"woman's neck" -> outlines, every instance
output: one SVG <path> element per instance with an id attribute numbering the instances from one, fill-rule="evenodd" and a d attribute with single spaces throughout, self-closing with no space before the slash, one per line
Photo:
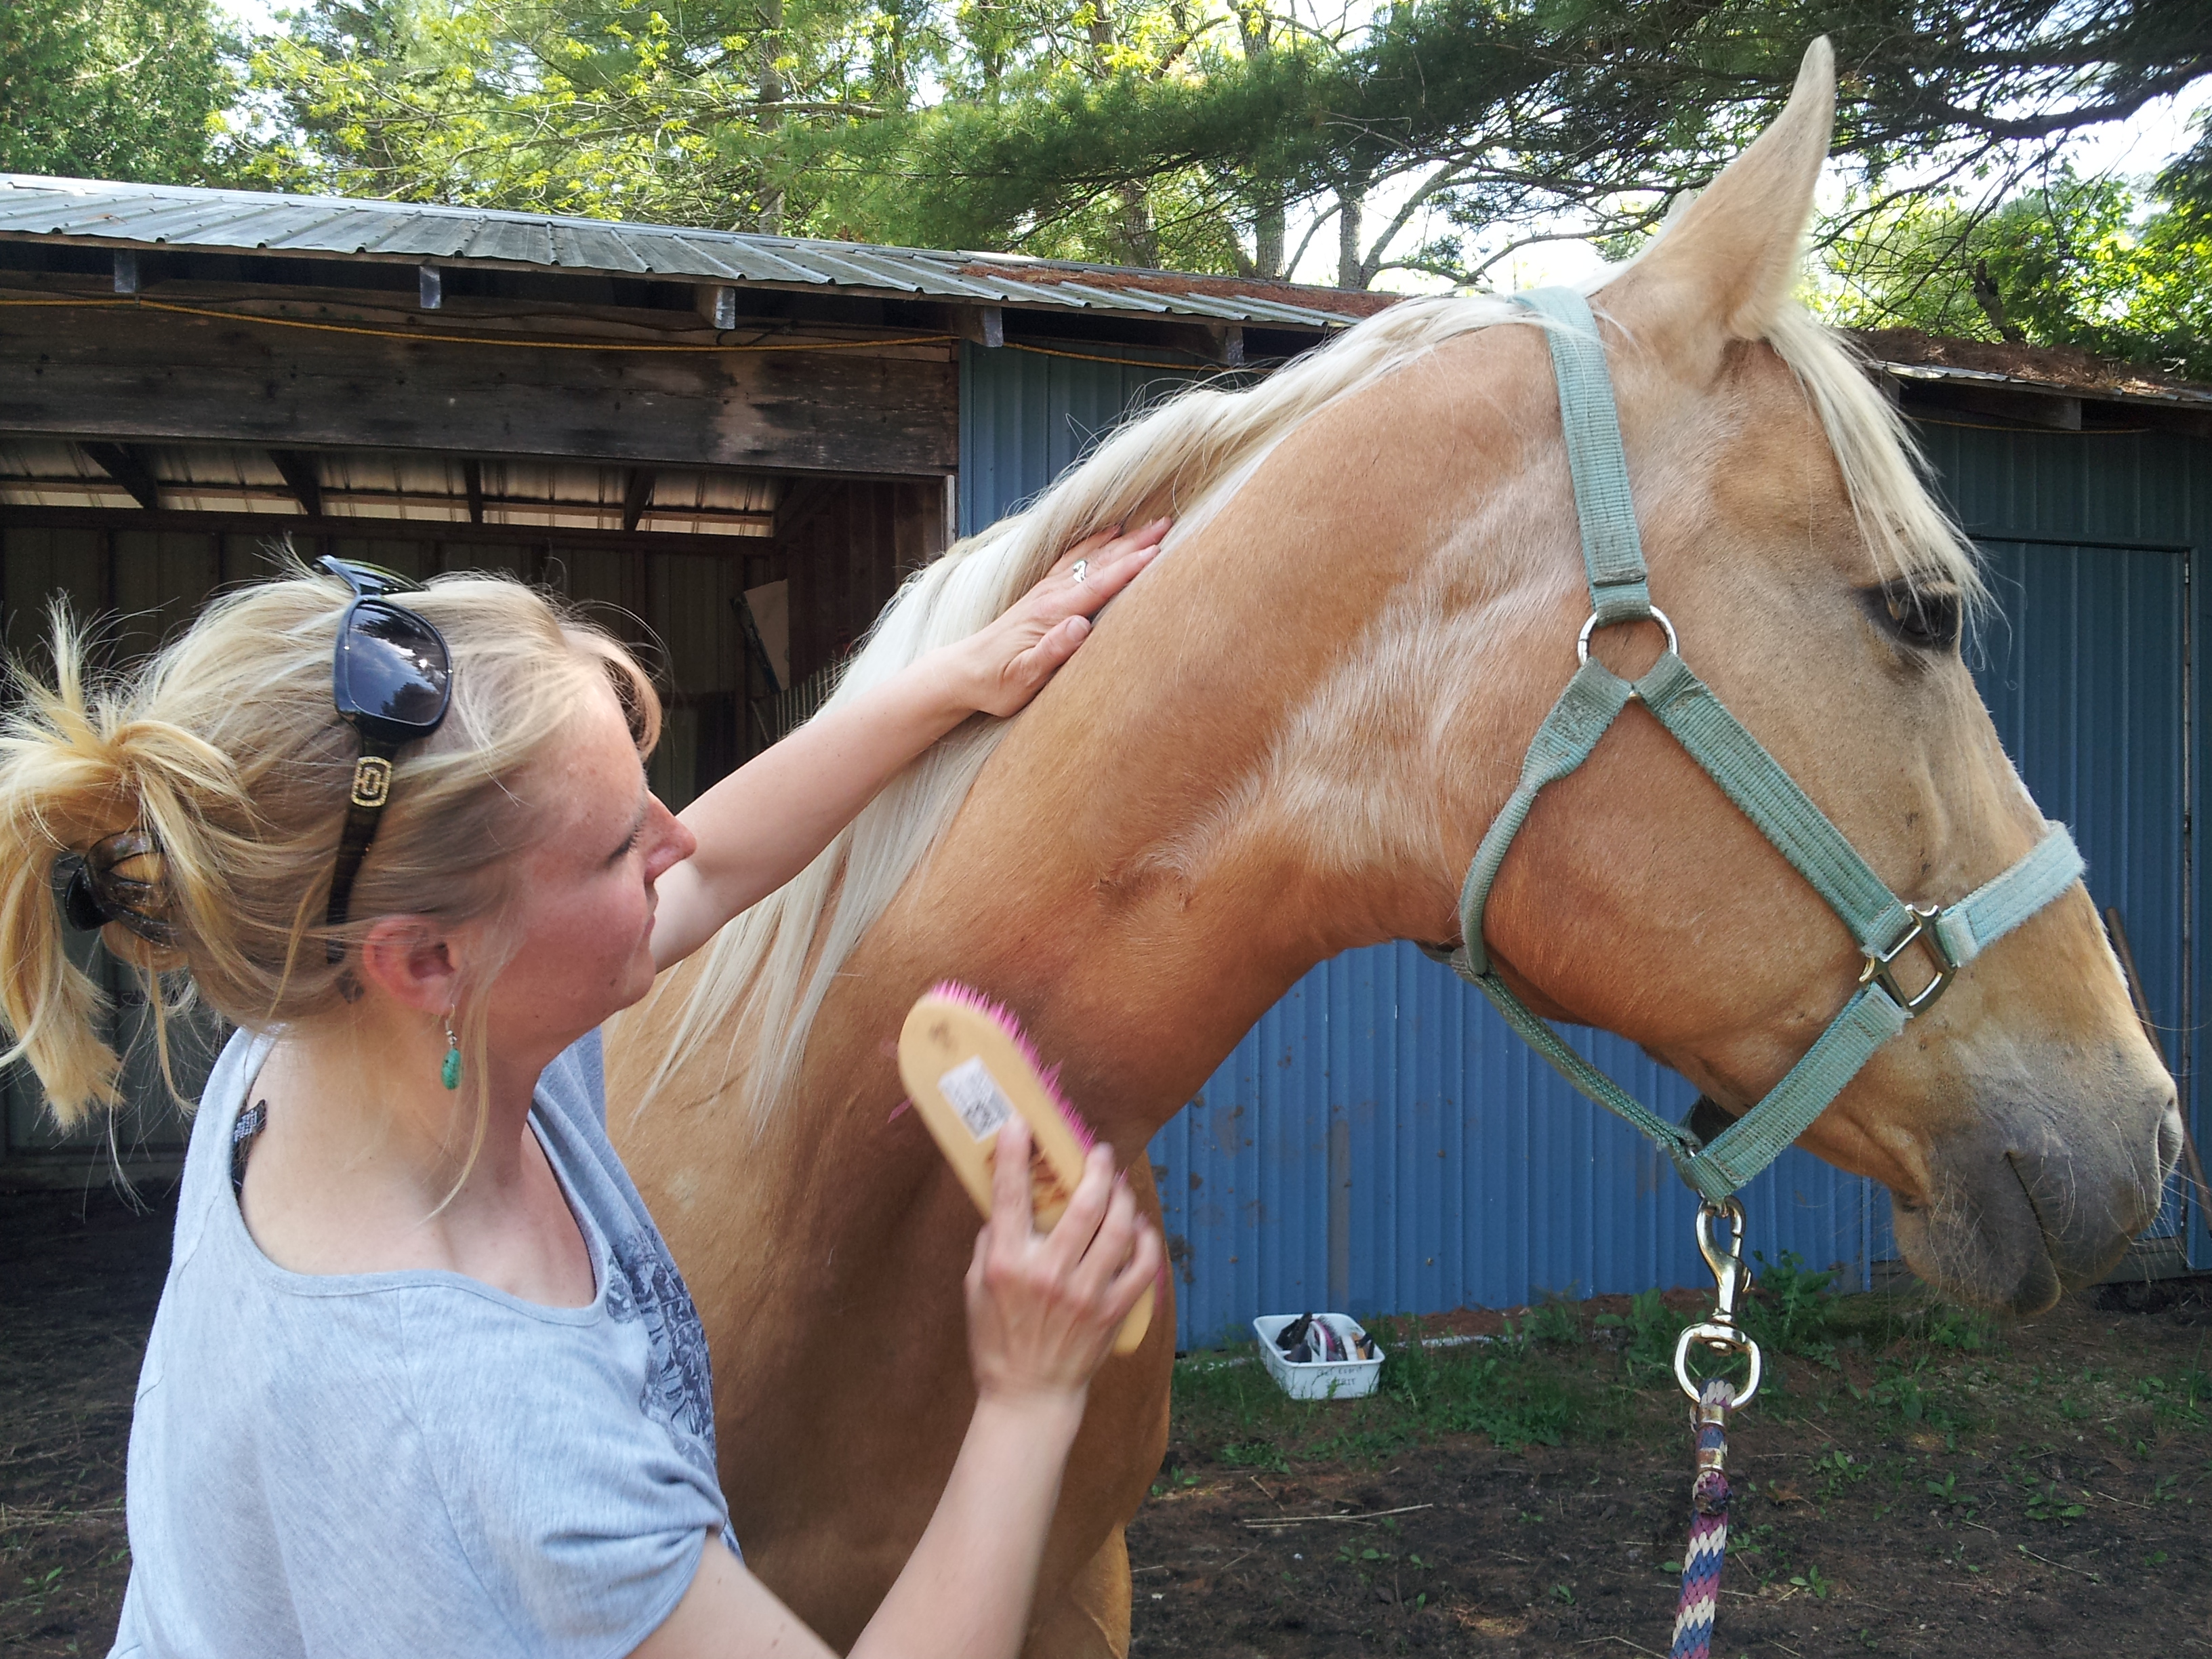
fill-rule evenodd
<path id="1" fill-rule="evenodd" d="M 576 1223 L 528 1121 L 536 1073 L 494 1063 L 487 1099 L 471 1086 L 447 1091 L 441 1076 L 447 1046 L 442 1029 L 415 1017 L 293 1031 L 279 1037 L 249 1088 L 247 1103 L 267 1103 L 267 1119 L 247 1161 L 240 1210 L 257 1245 L 282 1267 L 313 1275 L 430 1269 L 459 1273 L 532 1302 L 571 1306 L 591 1301 L 594 1279 Z M 486 1100 L 478 1136 L 478 1100 Z"/>

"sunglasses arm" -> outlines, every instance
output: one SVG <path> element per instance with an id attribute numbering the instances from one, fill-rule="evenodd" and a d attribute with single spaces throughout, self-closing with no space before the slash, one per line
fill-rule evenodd
<path id="1" fill-rule="evenodd" d="M 380 824 L 381 811 L 389 797 L 396 745 L 362 733 L 361 754 L 355 769 L 345 819 L 333 872 L 325 925 L 333 930 L 343 925 L 349 917 L 351 889 Z M 345 947 L 334 939 L 328 946 L 331 963 L 342 961 Z"/>

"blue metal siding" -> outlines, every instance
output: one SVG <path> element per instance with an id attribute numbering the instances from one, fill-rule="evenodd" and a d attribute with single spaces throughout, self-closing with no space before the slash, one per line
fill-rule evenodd
<path id="1" fill-rule="evenodd" d="M 1547 1290 L 1587 1295 L 1705 1281 L 1690 1237 L 1690 1195 L 1640 1137 L 1577 1096 L 1505 1029 L 1487 1004 L 1407 944 L 1354 951 L 1316 967 L 1260 1022 L 1152 1146 L 1168 1231 L 1178 1243 L 1178 1343 L 1186 1346 L 1232 1334 L 1254 1314 L 1333 1304 L 1361 1313 L 1518 1304 Z M 2188 893 L 2193 942 L 2203 939 L 2201 883 L 2186 883 L 2184 819 L 2196 787 L 2181 689 L 2201 672 L 2188 641 L 2203 620 L 2179 551 L 2204 544 L 2207 445 L 2166 434 L 2036 434 L 1928 426 L 1923 435 L 1963 520 L 1985 543 L 2002 617 L 1978 637 L 1975 665 L 2003 739 L 2047 811 L 2076 827 L 2098 902 L 2121 908 L 2161 1022 L 2196 1025 L 2203 981 L 2175 922 Z M 986 524 L 1042 488 L 1137 399 L 1180 375 L 970 347 L 963 350 L 962 527 Z M 1745 1193 L 1753 1242 L 1771 1258 L 1787 1249 L 1862 1282 L 1869 1263 L 1893 1255 L 1886 1193 L 1793 1150 Z M 1688 1086 L 1618 1037 L 1576 1030 L 1570 1039 L 1647 1102 L 1679 1117 L 1693 1098 Z M 2212 1266 L 2202 1222 L 2191 1221 L 2196 1261 Z"/>
<path id="2" fill-rule="evenodd" d="M 1085 343 L 1066 345 L 1067 356 L 963 343 L 960 368 L 960 464 L 957 503 L 957 532 L 965 535 L 992 524 L 1044 489 L 1125 416 L 1199 378 L 1196 371 L 1158 367 L 1156 353 Z"/>
<path id="3" fill-rule="evenodd" d="M 1167 1231 L 1179 1240 L 1178 1340 L 1187 1346 L 1231 1334 L 1255 1314 L 1330 1304 L 1361 1313 L 1522 1304 L 1546 1290 L 1587 1295 L 1693 1283 L 1708 1277 L 1691 1243 L 1692 1197 L 1656 1152 L 1631 1130 L 1572 1091 L 1473 993 L 1408 944 L 1357 951 L 1316 967 L 1245 1037 L 1197 1097 L 1152 1142 Z M 1771 1259 L 1789 1249 L 1820 1265 L 1840 1262 L 1859 1283 L 1867 1261 L 1887 1253 L 1886 1203 L 1863 1182 L 1793 1150 L 1745 1192 L 1753 1239 Z M 1695 1092 L 1620 1038 L 1576 1029 L 1570 1040 L 1648 1101 L 1679 1117 Z M 1331 1263 L 1332 1231 L 1343 1237 L 1348 1261 Z"/>

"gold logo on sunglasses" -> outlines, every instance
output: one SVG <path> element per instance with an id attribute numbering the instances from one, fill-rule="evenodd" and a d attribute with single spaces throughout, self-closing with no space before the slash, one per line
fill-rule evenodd
<path id="1" fill-rule="evenodd" d="M 388 759 L 374 756 L 363 756 L 357 762 L 354 775 L 350 798 L 353 805 L 364 808 L 380 808 L 386 800 L 390 793 L 392 768 Z"/>

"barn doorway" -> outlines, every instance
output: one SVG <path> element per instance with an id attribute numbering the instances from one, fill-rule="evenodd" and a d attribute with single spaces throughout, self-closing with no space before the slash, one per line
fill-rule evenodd
<path id="1" fill-rule="evenodd" d="M 149 653 L 219 591 L 267 575 L 288 544 L 300 554 L 367 560 L 419 578 L 463 569 L 501 570 L 560 592 L 629 643 L 654 670 L 667 708 L 663 739 L 650 764 L 654 789 L 678 809 L 812 714 L 898 584 L 948 545 L 952 490 L 948 477 L 873 478 L 720 469 L 656 469 L 550 459 L 349 449 L 286 451 L 214 444 L 103 445 L 35 437 L 0 438 L 0 629 L 10 653 L 38 659 L 49 599 L 58 596 L 95 627 L 99 659 L 118 665 Z M 0 1154 L 10 1182 L 100 1183 L 111 1155 L 131 1175 L 161 1176 L 180 1161 L 185 1127 L 158 1074 L 139 987 L 87 936 L 84 960 L 115 1000 L 113 1036 L 131 1054 L 125 1088 L 131 1106 L 112 1122 L 65 1138 L 53 1129 L 33 1079 L 20 1066 L 0 1077 L 5 1137 Z M 213 1055 L 204 1042 L 185 1054 L 180 1085 L 192 1096 Z"/>

